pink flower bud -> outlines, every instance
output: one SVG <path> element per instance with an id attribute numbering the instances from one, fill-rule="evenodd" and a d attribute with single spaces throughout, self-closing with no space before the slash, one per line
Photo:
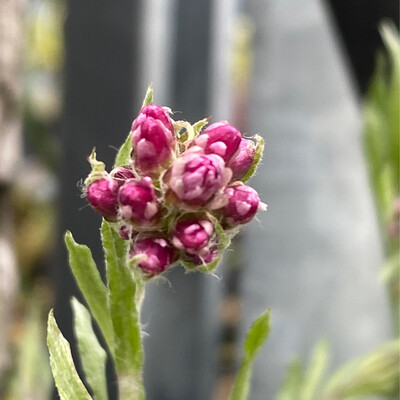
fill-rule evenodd
<path id="1" fill-rule="evenodd" d="M 159 206 L 154 187 L 151 178 L 145 177 L 139 181 L 135 179 L 131 179 L 125 182 L 121 187 L 118 194 L 119 210 L 122 219 L 133 224 L 138 227 L 151 227 L 157 222 L 159 211 Z"/>
<path id="2" fill-rule="evenodd" d="M 207 155 L 199 153 L 197 150 L 192 149 L 183 153 L 181 157 L 175 160 L 166 177 L 169 186 L 181 202 L 192 207 L 201 207 L 206 205 L 218 191 L 219 191 L 230 181 L 231 175 L 231 170 L 225 167 L 225 163 L 220 156 L 212 154 Z"/>
<path id="3" fill-rule="evenodd" d="M 176 142 L 173 125 L 165 109 L 156 105 L 150 105 L 143 108 L 138 116 L 132 125 L 132 156 L 135 169 L 144 174 L 154 176 L 158 174 L 161 169 L 168 166 L 173 156 L 175 150 Z"/>
<path id="4" fill-rule="evenodd" d="M 207 127 L 202 134 L 201 134 L 193 141 L 193 145 L 198 146 L 203 149 L 205 154 L 216 154 L 223 158 L 226 163 L 235 156 L 238 150 L 242 138 L 241 134 L 237 129 L 225 122 L 218 122 Z"/>
<path id="5" fill-rule="evenodd" d="M 167 269 L 176 259 L 175 251 L 164 238 L 159 238 L 149 237 L 147 238 L 140 239 L 133 243 L 133 245 L 130 251 L 130 256 L 133 257 L 137 255 L 145 255 L 146 257 L 138 263 L 138 266 L 150 277 L 158 275 Z"/>
<path id="6" fill-rule="evenodd" d="M 204 217 L 192 217 L 185 219 L 181 219 L 176 225 L 172 237 L 172 243 L 174 247 L 182 252 L 184 258 L 196 264 L 209 263 L 214 259 L 216 255 L 215 238 L 214 229 L 211 221 Z"/>
<path id="7" fill-rule="evenodd" d="M 102 178 L 91 183 L 86 189 L 86 198 L 94 210 L 101 215 L 107 220 L 114 223 L 117 219 L 118 211 L 117 207 L 118 185 L 114 179 L 108 178 Z"/>
<path id="8" fill-rule="evenodd" d="M 126 180 L 130 179 L 135 178 L 135 176 L 132 170 L 128 168 L 124 167 L 116 167 L 110 172 L 110 176 L 117 182 L 119 186 L 123 186 L 122 185 Z"/>
<path id="9" fill-rule="evenodd" d="M 228 202 L 226 206 L 221 209 L 222 214 L 224 217 L 224 222 L 230 227 L 232 227 L 249 222 L 255 215 L 258 209 L 265 209 L 265 205 L 261 203 L 257 191 L 246 185 L 238 185 L 229 187 L 225 190 L 225 194 L 228 198 Z"/>
<path id="10" fill-rule="evenodd" d="M 232 181 L 236 181 L 240 180 L 244 177 L 251 167 L 254 160 L 255 152 L 255 145 L 253 141 L 246 139 L 242 139 L 240 144 L 239 151 L 238 155 L 230 161 L 227 165 L 232 171 Z"/>

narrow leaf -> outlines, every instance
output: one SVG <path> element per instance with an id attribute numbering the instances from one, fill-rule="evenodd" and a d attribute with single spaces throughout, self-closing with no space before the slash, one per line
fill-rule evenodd
<path id="1" fill-rule="evenodd" d="M 115 337 L 115 361 L 117 372 L 123 374 L 141 371 L 143 359 L 143 351 L 141 343 L 139 317 L 137 306 L 135 301 L 137 286 L 127 262 L 127 254 L 128 248 L 127 242 L 122 239 L 106 221 L 103 221 L 101 229 L 102 239 L 105 254 L 107 275 L 109 287 L 109 299 L 111 316 Z"/>
<path id="2" fill-rule="evenodd" d="M 329 355 L 328 344 L 324 341 L 320 341 L 315 347 L 311 360 L 304 378 L 304 382 L 302 387 L 300 399 L 303 400 L 312 400 L 320 398 L 318 395 L 318 389 L 320 385 L 322 377 L 326 369 L 328 362 Z"/>
<path id="3" fill-rule="evenodd" d="M 61 400 L 90 400 L 92 399 L 82 382 L 75 368 L 69 344 L 60 331 L 54 318 L 52 309 L 49 314 L 48 322 L 47 343 L 50 355 L 50 363 L 53 375 Z"/>
<path id="4" fill-rule="evenodd" d="M 270 329 L 270 311 L 267 310 L 257 318 L 248 331 L 244 347 L 245 353 L 242 363 L 237 376 L 235 382 L 231 396 L 231 400 L 246 400 L 248 397 L 253 363 L 257 355 L 268 336 Z"/>
<path id="5" fill-rule="evenodd" d="M 204 118 L 204 119 L 197 121 L 194 125 L 193 123 L 193 128 L 195 136 L 197 136 L 205 125 L 207 125 L 209 121 L 209 118 Z"/>
<path id="6" fill-rule="evenodd" d="M 105 351 L 100 344 L 93 329 L 90 313 L 76 298 L 73 298 L 71 302 L 74 316 L 74 330 L 78 345 L 81 360 L 86 379 L 86 381 L 90 387 L 96 400 L 107 400 L 106 369 L 106 360 L 107 356 Z"/>
<path id="7" fill-rule="evenodd" d="M 142 107 L 144 107 L 146 106 L 154 103 L 153 89 L 153 85 L 151 82 L 146 92 L 145 97 L 143 101 Z"/>
<path id="8" fill-rule="evenodd" d="M 118 152 L 115 159 L 114 166 L 115 167 L 125 166 L 130 164 L 130 158 L 132 150 L 132 143 L 131 141 L 132 133 L 130 132 Z"/>
<path id="9" fill-rule="evenodd" d="M 298 400 L 299 394 L 300 393 L 303 379 L 303 369 L 300 360 L 294 360 L 289 366 L 285 378 L 281 387 L 278 395 L 277 400 Z"/>
<path id="10" fill-rule="evenodd" d="M 113 352 L 114 345 L 113 330 L 108 303 L 107 288 L 103 283 L 101 277 L 94 261 L 90 250 L 87 246 L 78 244 L 74 240 L 71 232 L 67 231 L 65 235 L 65 241 L 69 254 L 69 263 L 77 283 L 89 307 L 94 318 L 98 324 L 103 335 L 111 352 Z"/>

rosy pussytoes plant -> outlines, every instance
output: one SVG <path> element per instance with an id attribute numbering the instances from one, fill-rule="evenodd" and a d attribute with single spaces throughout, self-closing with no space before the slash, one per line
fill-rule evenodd
<path id="1" fill-rule="evenodd" d="M 181 265 L 188 271 L 214 272 L 231 240 L 243 226 L 254 218 L 258 210 L 266 209 L 255 189 L 244 184 L 255 172 L 263 152 L 263 139 L 258 135 L 245 139 L 235 127 L 224 121 L 207 126 L 208 118 L 191 125 L 185 121 L 173 121 L 171 109 L 154 104 L 152 89 L 150 85 L 141 112 L 133 122 L 131 131 L 118 153 L 112 170 L 108 173 L 104 163 L 97 160 L 94 149 L 89 159 L 92 169 L 86 180 L 83 194 L 95 212 L 103 217 L 101 235 L 105 258 L 107 282 L 103 282 L 88 248 L 75 242 L 70 232 L 65 235 L 71 269 L 90 310 L 73 298 L 74 323 L 78 346 L 87 386 L 80 379 L 75 369 L 68 343 L 63 337 L 51 311 L 48 324 L 48 343 L 52 371 L 61 399 L 107 399 L 107 386 L 105 378 L 106 353 L 99 343 L 92 326 L 91 317 L 96 321 L 113 361 L 118 379 L 119 396 L 121 400 L 145 399 L 145 391 L 142 378 L 143 352 L 140 312 L 146 283 L 159 277 L 176 265 Z M 269 311 L 258 318 L 249 331 L 245 347 L 245 355 L 232 392 L 232 400 L 247 399 L 252 362 L 269 332 Z"/>

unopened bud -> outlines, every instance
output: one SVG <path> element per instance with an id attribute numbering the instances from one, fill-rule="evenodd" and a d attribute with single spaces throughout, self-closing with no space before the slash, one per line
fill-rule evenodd
<path id="1" fill-rule="evenodd" d="M 175 160 L 168 174 L 167 183 L 177 197 L 179 201 L 191 207 L 202 207 L 206 205 L 218 191 L 219 191 L 230 181 L 231 175 L 231 170 L 225 167 L 225 163 L 220 156 L 212 154 L 202 154 L 196 151 L 189 151 L 183 153 L 181 157 Z"/>
<path id="2" fill-rule="evenodd" d="M 240 144 L 239 151 L 236 157 L 231 160 L 227 165 L 232 171 L 232 181 L 239 181 L 244 177 L 251 167 L 253 163 L 255 155 L 255 145 L 253 141 L 246 139 L 242 139 Z"/>
<path id="3" fill-rule="evenodd" d="M 107 177 L 96 180 L 87 187 L 85 192 L 86 198 L 94 210 L 101 215 L 108 221 L 113 222 L 117 220 L 118 210 L 117 206 L 118 206 L 117 200 L 118 192 L 118 184 L 111 178 Z"/>
<path id="4" fill-rule="evenodd" d="M 125 182 L 121 187 L 118 195 L 119 209 L 121 217 L 126 222 L 134 224 L 137 227 L 151 227 L 157 222 L 159 210 L 159 206 L 154 187 L 151 178 L 145 177 L 140 180 L 132 179 Z"/>
<path id="5" fill-rule="evenodd" d="M 246 185 L 235 185 L 227 188 L 225 191 L 228 201 L 225 207 L 221 209 L 224 219 L 225 224 L 232 227 L 249 222 L 255 215 L 258 209 L 266 210 L 265 204 L 261 203 L 257 191 Z"/>
<path id="6" fill-rule="evenodd" d="M 135 169 L 142 174 L 153 176 L 157 175 L 162 169 L 168 167 L 175 151 L 176 141 L 172 122 L 168 115 L 167 111 L 163 108 L 156 105 L 150 105 L 143 108 L 138 116 L 132 125 L 132 158 Z"/>
<path id="7" fill-rule="evenodd" d="M 234 127 L 225 122 L 218 122 L 207 127 L 202 134 L 201 134 L 193 141 L 193 145 L 198 146 L 203 149 L 205 154 L 214 154 L 218 155 L 226 162 L 232 159 L 237 153 L 242 137 L 240 132 Z"/>
<path id="8" fill-rule="evenodd" d="M 163 238 L 148 237 L 148 238 L 139 239 L 134 242 L 130 251 L 130 256 L 133 257 L 139 255 L 144 255 L 145 257 L 139 261 L 138 266 L 150 277 L 158 275 L 167 269 L 176 259 L 174 248 Z"/>

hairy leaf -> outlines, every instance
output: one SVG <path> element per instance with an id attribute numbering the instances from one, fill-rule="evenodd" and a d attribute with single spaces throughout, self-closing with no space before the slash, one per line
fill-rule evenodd
<path id="1" fill-rule="evenodd" d="M 267 310 L 257 318 L 248 331 L 244 347 L 245 353 L 243 360 L 236 378 L 231 397 L 231 400 L 246 400 L 248 397 L 251 377 L 252 365 L 257 355 L 268 336 L 270 329 L 270 311 Z"/>
<path id="2" fill-rule="evenodd" d="M 47 343 L 50 355 L 50 363 L 53 375 L 61 400 L 90 400 L 92 399 L 81 380 L 75 368 L 71 353 L 70 346 L 66 339 L 63 336 L 58 327 L 53 315 L 52 309 L 49 314 L 48 320 Z"/>
<path id="3" fill-rule="evenodd" d="M 100 344 L 93 329 L 90 313 L 76 298 L 73 298 L 71 302 L 74 316 L 74 330 L 78 345 L 81 360 L 87 383 L 91 388 L 96 400 L 107 400 L 108 396 L 107 392 L 106 375 L 106 360 L 107 356 L 105 351 Z"/>
<path id="4" fill-rule="evenodd" d="M 78 244 L 74 240 L 71 232 L 67 231 L 65 235 L 65 241 L 69 254 L 69 263 L 77 283 L 89 307 L 94 318 L 97 322 L 111 352 L 113 352 L 114 346 L 113 328 L 108 303 L 107 289 L 102 280 L 100 274 L 92 257 L 91 251 L 87 246 Z"/>

